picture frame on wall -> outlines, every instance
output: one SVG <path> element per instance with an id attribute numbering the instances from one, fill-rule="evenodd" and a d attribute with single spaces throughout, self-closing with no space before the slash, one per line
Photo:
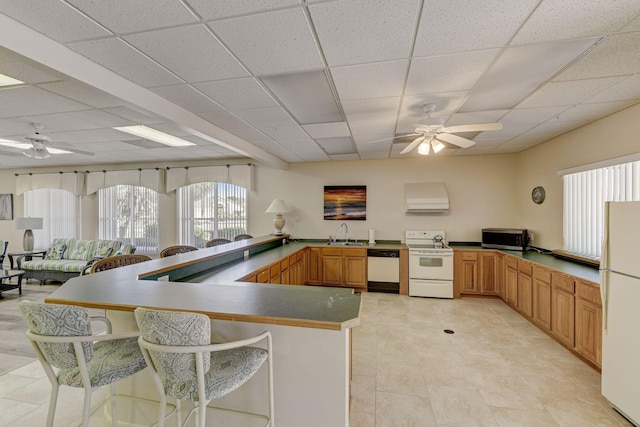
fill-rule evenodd
<path id="1" fill-rule="evenodd" d="M 13 220 L 13 194 L 0 194 L 0 220 Z"/>
<path id="2" fill-rule="evenodd" d="M 337 220 L 341 221 L 346 220 L 366 220 L 366 186 L 362 185 L 349 186 L 324 186 L 324 220 Z"/>

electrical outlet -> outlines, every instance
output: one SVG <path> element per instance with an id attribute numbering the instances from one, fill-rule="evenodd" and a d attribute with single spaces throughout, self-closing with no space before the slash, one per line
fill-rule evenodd
<path id="1" fill-rule="evenodd" d="M 530 242 L 534 242 L 534 233 L 529 233 Z"/>
<path id="2" fill-rule="evenodd" d="M 249 258 L 249 250 L 245 250 L 243 254 L 244 254 L 244 258 L 245 260 Z"/>

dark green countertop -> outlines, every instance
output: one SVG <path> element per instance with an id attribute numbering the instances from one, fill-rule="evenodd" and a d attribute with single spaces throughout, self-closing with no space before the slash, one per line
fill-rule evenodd
<path id="1" fill-rule="evenodd" d="M 498 250 L 502 252 L 529 261 L 545 266 L 550 268 L 594 283 L 599 284 L 599 271 L 597 268 L 558 258 L 552 255 L 545 254 L 534 251 L 526 251 Z M 485 249 L 478 245 L 465 245 L 452 244 L 451 247 L 455 250 L 476 250 L 483 251 L 496 249 Z"/>

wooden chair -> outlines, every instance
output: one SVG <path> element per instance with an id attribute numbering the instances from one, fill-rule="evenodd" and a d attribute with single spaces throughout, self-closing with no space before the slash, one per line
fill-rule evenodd
<path id="1" fill-rule="evenodd" d="M 176 246 L 171 246 L 164 249 L 160 252 L 160 257 L 162 258 L 179 254 L 198 250 L 198 248 L 193 246 L 185 245 L 174 245 Z"/>
<path id="2" fill-rule="evenodd" d="M 242 240 L 249 239 L 253 238 L 253 236 L 249 234 L 239 234 L 234 237 L 234 241 L 238 241 Z"/>
<path id="3" fill-rule="evenodd" d="M 145 255 L 137 254 L 139 255 L 131 254 L 125 255 L 119 255 L 105 258 L 97 261 L 91 266 L 90 273 L 94 273 L 115 268 L 147 261 L 151 260 L 151 258 Z"/>
<path id="4" fill-rule="evenodd" d="M 207 241 L 205 245 L 207 248 L 210 247 L 216 246 L 232 242 L 231 240 L 223 238 L 216 238 L 208 241 Z"/>

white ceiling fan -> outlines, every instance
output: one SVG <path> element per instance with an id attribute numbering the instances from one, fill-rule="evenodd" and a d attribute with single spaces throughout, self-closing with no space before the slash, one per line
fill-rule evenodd
<path id="1" fill-rule="evenodd" d="M 52 142 L 52 139 L 48 136 L 41 134 L 42 125 L 35 123 L 30 124 L 34 127 L 34 132 L 23 136 L 24 143 L 8 140 L 0 140 L 0 145 L 4 145 L 12 148 L 23 149 L 22 154 L 28 157 L 39 159 L 44 159 L 48 158 L 53 154 L 69 154 L 76 153 L 93 157 L 94 153 L 69 147 L 65 145 L 61 148 L 50 147 L 51 144 L 59 145 Z"/>
<path id="2" fill-rule="evenodd" d="M 422 106 L 423 111 L 428 115 L 427 119 L 416 125 L 415 133 L 396 137 L 419 136 L 400 152 L 400 154 L 405 154 L 410 152 L 417 147 L 420 154 L 427 155 L 431 152 L 436 153 L 445 148 L 444 142 L 452 144 L 462 148 L 468 148 L 476 143 L 473 141 L 454 134 L 459 133 L 501 130 L 503 126 L 499 123 L 484 123 L 452 126 L 448 127 L 444 127 L 444 120 L 440 118 L 432 118 L 431 113 L 435 110 L 436 104 L 427 104 Z"/>

